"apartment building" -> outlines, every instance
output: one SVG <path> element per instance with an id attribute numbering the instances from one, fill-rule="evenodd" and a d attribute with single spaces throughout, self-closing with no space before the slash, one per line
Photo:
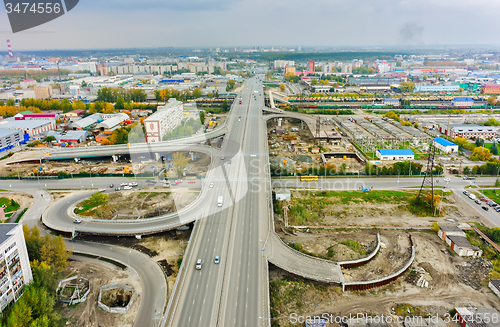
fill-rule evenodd
<path id="1" fill-rule="evenodd" d="M 165 106 L 159 107 L 157 111 L 153 114 L 144 120 L 145 134 L 146 138 L 146 142 L 150 143 L 154 143 L 161 142 L 162 138 L 165 133 L 170 131 L 180 124 L 183 118 L 183 103 L 180 101 L 178 101 L 174 98 L 170 98 L 168 102 Z"/>

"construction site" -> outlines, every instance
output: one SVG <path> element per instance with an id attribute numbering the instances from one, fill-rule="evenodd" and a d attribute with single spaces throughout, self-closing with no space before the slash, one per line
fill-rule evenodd
<path id="1" fill-rule="evenodd" d="M 333 138 L 329 141 L 322 138 L 321 133 L 318 133 L 319 137 L 314 137 L 306 123 L 301 120 L 293 118 L 274 118 L 269 120 L 267 124 L 268 138 L 271 165 L 282 169 L 284 173 L 300 173 L 306 171 L 311 168 L 318 168 L 321 166 L 328 166 L 329 173 L 344 172 L 356 172 L 364 168 L 364 162 L 350 143 L 342 139 Z M 319 131 L 324 131 L 324 127 L 319 127 Z"/>

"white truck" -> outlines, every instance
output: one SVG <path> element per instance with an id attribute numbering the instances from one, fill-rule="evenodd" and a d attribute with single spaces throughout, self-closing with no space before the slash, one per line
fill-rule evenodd
<path id="1" fill-rule="evenodd" d="M 476 195 L 475 195 L 471 193 L 470 195 L 469 193 L 469 198 L 473 200 L 476 200 Z"/>
<path id="2" fill-rule="evenodd" d="M 222 207 L 223 201 L 223 197 L 222 196 L 218 196 L 218 207 Z"/>

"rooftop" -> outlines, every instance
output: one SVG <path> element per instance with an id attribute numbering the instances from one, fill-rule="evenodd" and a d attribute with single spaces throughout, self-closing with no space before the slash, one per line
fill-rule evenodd
<path id="1" fill-rule="evenodd" d="M 7 223 L 3 224 L 0 224 L 0 244 L 2 244 L 12 236 L 11 232 L 14 228 L 18 226 L 18 224 L 14 223 Z"/>
<path id="2" fill-rule="evenodd" d="M 378 149 L 380 150 L 376 150 L 382 155 L 389 155 L 387 156 L 396 155 L 414 155 L 413 151 L 410 149 Z"/>
<path id="3" fill-rule="evenodd" d="M 1 138 L 13 135 L 20 132 L 19 130 L 8 129 L 4 128 L 0 128 L 0 138 Z"/>
<path id="4" fill-rule="evenodd" d="M 457 146 L 457 145 L 446 139 L 439 137 L 438 137 L 434 139 L 434 143 L 435 142 L 446 147 L 447 146 Z"/>
<path id="5" fill-rule="evenodd" d="M 463 234 L 463 230 L 456 226 L 446 225 L 442 225 L 444 226 L 440 226 L 440 229 L 444 232 L 462 232 Z"/>

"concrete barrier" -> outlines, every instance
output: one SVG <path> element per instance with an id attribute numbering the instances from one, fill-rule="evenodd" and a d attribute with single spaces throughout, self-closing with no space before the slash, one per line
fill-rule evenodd
<path id="1" fill-rule="evenodd" d="M 102 309 L 108 312 L 113 313 L 126 313 L 133 303 L 135 298 L 135 293 L 133 292 L 133 288 L 129 286 L 121 284 L 109 284 L 111 285 L 106 285 L 101 287 L 98 299 L 98 306 Z M 103 290 L 106 290 L 113 289 L 116 288 L 121 288 L 126 290 L 132 292 L 132 295 L 130 300 L 126 307 L 110 307 L 102 303 L 101 300 Z"/>

